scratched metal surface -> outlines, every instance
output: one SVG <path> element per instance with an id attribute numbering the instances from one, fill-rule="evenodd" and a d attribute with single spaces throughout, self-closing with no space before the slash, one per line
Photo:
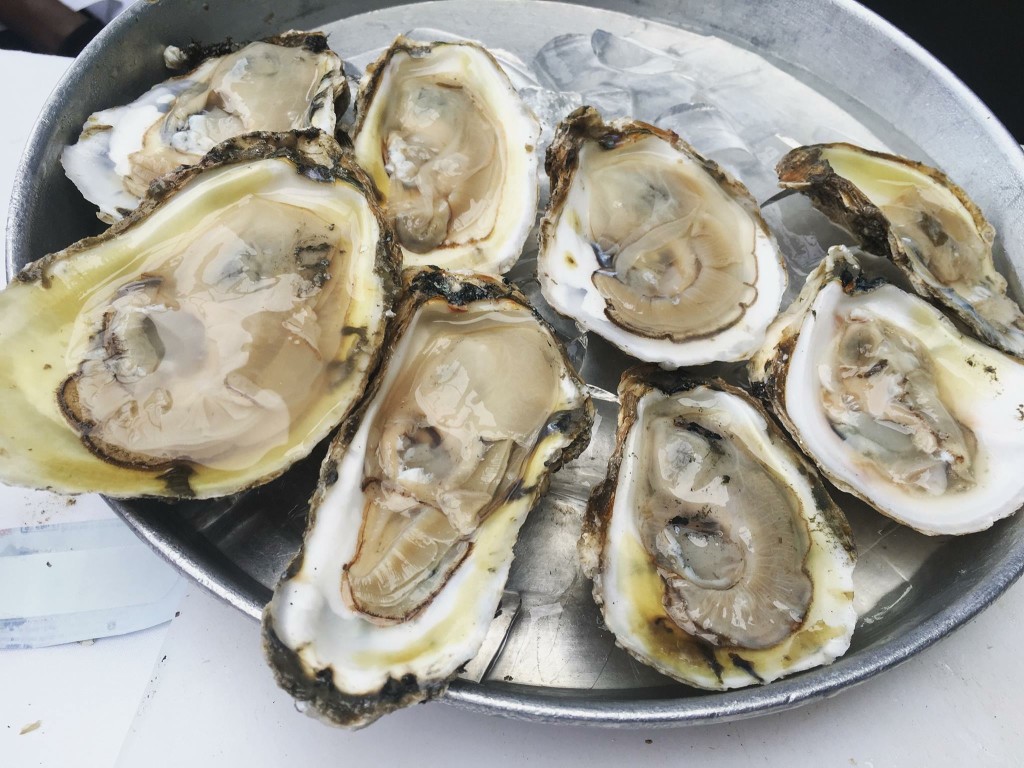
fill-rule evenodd
<path id="1" fill-rule="evenodd" d="M 1000 232 L 1000 254 L 1016 289 L 1024 269 L 1024 163 L 1018 146 L 969 92 L 909 40 L 847 0 L 737 0 L 715 4 L 689 0 L 601 0 L 588 8 L 527 0 L 487 3 L 456 0 L 395 9 L 391 3 L 254 0 L 243 5 L 225 0 L 139 3 L 118 19 L 87 49 L 51 97 L 30 142 L 14 191 L 8 238 L 9 271 L 99 229 L 91 211 L 63 175 L 56 159 L 92 110 L 126 101 L 163 77 L 160 53 L 166 43 L 265 36 L 287 28 L 326 27 L 334 41 L 359 41 L 366 48 L 412 27 L 436 27 L 479 37 L 530 60 L 555 34 L 645 28 L 645 19 L 719 36 L 757 53 L 850 111 L 887 146 L 941 165 L 976 198 Z M 723 693 L 696 691 L 663 678 L 618 650 L 602 623 L 574 559 L 583 503 L 590 486 L 603 476 L 615 415 L 614 401 L 598 399 L 600 425 L 590 450 L 553 479 L 552 490 L 524 526 L 503 605 L 481 652 L 446 698 L 466 708 L 532 719 L 613 725 L 694 723 L 764 714 L 827 696 L 899 663 L 956 628 L 998 596 L 1024 569 L 1024 517 L 1004 521 L 987 532 L 957 539 L 930 539 L 893 524 L 846 496 L 839 496 L 855 530 L 861 556 L 855 577 L 860 620 L 850 652 L 835 664 L 759 688 Z M 277 577 L 299 545 L 306 508 L 323 448 L 277 481 L 238 497 L 197 503 L 121 502 L 114 506 L 142 537 L 194 579 L 253 617 L 258 616 Z M 612 390 L 628 358 L 594 339 L 576 350 L 584 375 L 598 390 Z M 788 229 L 793 248 L 810 235 L 823 241 L 840 237 L 790 200 L 770 214 Z M 530 289 L 529 253 L 513 276 Z"/>

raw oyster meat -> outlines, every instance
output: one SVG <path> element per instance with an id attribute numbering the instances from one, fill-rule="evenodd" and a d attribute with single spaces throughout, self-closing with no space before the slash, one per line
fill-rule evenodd
<path id="1" fill-rule="evenodd" d="M 437 265 L 446 269 L 499 275 L 509 270 L 519 257 L 536 217 L 538 191 L 536 150 L 541 126 L 518 95 L 501 67 L 483 47 L 471 42 L 419 43 L 400 36 L 377 61 L 369 66 L 360 84 L 354 142 L 355 154 L 384 195 L 407 266 Z"/>
<path id="2" fill-rule="evenodd" d="M 542 223 L 538 271 L 545 299 L 558 311 L 573 318 L 633 356 L 670 367 L 744 359 L 761 346 L 767 326 L 778 312 L 787 279 L 777 248 L 752 197 L 743 186 L 672 133 L 641 122 L 616 121 L 606 125 L 594 108 L 582 107 L 560 124 L 547 156 L 546 169 L 551 181 L 551 201 Z"/>
<path id="3" fill-rule="evenodd" d="M 800 446 L 836 486 L 860 497 L 884 514 L 925 534 L 963 534 L 988 528 L 996 520 L 1015 513 L 1024 500 L 1024 364 L 960 333 L 942 313 L 921 299 L 879 279 L 865 280 L 855 257 L 844 247 L 835 247 L 808 279 L 797 301 L 772 325 L 764 348 L 749 362 L 749 378 Z"/>
<path id="4" fill-rule="evenodd" d="M 273 478 L 306 454 L 348 414 L 377 363 L 387 324 L 386 313 L 399 289 L 399 258 L 371 182 L 333 138 L 313 129 L 285 134 L 252 134 L 224 142 L 198 164 L 158 181 L 139 209 L 99 237 L 89 238 L 27 266 L 0 296 L 0 406 L 5 414 L 0 432 L 0 481 L 68 492 L 98 491 L 113 496 L 209 497 L 228 494 Z"/>
<path id="5" fill-rule="evenodd" d="M 311 702 L 312 714 L 340 725 L 360 727 L 397 708 L 437 696 L 477 652 L 499 604 L 520 526 L 546 487 L 550 473 L 582 451 L 588 441 L 594 411 L 583 386 L 552 335 L 517 290 L 492 278 L 455 276 L 429 267 L 426 271 L 407 270 L 410 288 L 398 311 L 398 338 L 364 411 L 344 424 L 324 463 L 302 548 L 287 570 L 264 614 L 264 644 L 279 684 L 299 700 Z"/>
<path id="6" fill-rule="evenodd" d="M 155 86 L 130 104 L 99 111 L 89 117 L 76 144 L 67 147 L 61 157 L 66 173 L 86 198 L 100 208 L 99 218 L 111 224 L 135 208 L 155 179 L 183 165 L 192 165 L 222 140 L 254 131 L 289 131 L 314 127 L 331 134 L 349 96 L 339 57 L 328 48 L 324 33 L 294 31 L 248 44 L 225 43 L 209 46 L 168 47 L 164 58 L 170 68 L 191 70 Z"/>
<path id="7" fill-rule="evenodd" d="M 1007 293 L 1007 281 L 995 268 L 993 260 L 994 229 L 964 191 L 939 170 L 902 157 L 866 150 L 847 143 L 802 146 L 789 152 L 777 166 L 781 185 L 808 195 L 816 207 L 857 236 L 866 251 L 889 258 L 906 273 L 917 293 L 945 304 L 984 341 L 1020 358 L 1024 358 L 1024 312 Z"/>
<path id="8" fill-rule="evenodd" d="M 703 689 L 725 689 L 760 683 L 834 660 L 848 649 L 856 618 L 852 598 L 855 551 L 847 521 L 826 491 L 820 478 L 764 411 L 747 393 L 720 381 L 694 381 L 651 365 L 628 370 L 621 380 L 617 440 L 607 479 L 595 488 L 590 500 L 579 549 L 584 570 L 594 581 L 593 594 L 617 643 L 638 659 L 675 679 Z"/>

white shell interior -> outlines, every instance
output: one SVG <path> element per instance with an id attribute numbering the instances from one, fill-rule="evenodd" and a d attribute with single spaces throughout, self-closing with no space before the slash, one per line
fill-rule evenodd
<path id="1" fill-rule="evenodd" d="M 595 580 L 595 591 L 601 596 L 605 622 L 619 644 L 663 673 L 703 688 L 724 689 L 766 682 L 791 673 L 833 661 L 848 649 L 857 617 L 852 602 L 854 559 L 827 530 L 829 526 L 822 521 L 803 467 L 793 459 L 791 450 L 781 450 L 771 437 L 763 417 L 738 396 L 703 387 L 672 396 L 692 407 L 712 409 L 729 429 L 730 439 L 740 440 L 780 481 L 787 484 L 800 502 L 810 535 L 811 548 L 804 565 L 813 583 L 813 594 L 801 628 L 781 643 L 763 650 L 739 649 L 761 680 L 739 665 L 725 663 L 720 678 L 715 675 L 703 655 L 695 651 L 675 653 L 666 648 L 654 626 L 657 616 L 669 620 L 662 604 L 664 584 L 641 538 L 633 494 L 637 486 L 630 460 L 639 453 L 646 410 L 666 394 L 651 390 L 638 401 L 636 419 L 626 438 L 610 521 L 601 548 L 602 571 Z"/>
<path id="2" fill-rule="evenodd" d="M 766 329 L 777 313 L 788 281 L 775 242 L 760 221 L 754 221 L 754 248 L 750 257 L 757 263 L 756 297 L 735 323 L 705 337 L 695 337 L 681 342 L 644 336 L 619 326 L 606 315 L 606 301 L 595 288 L 592 277 L 601 267 L 590 238 L 590 189 L 586 178 L 588 158 L 602 151 L 587 140 L 580 149 L 579 162 L 562 208 L 551 215 L 556 216 L 550 239 L 538 256 L 538 271 L 545 299 L 559 312 L 575 319 L 587 329 L 595 332 L 636 358 L 673 367 L 703 364 L 714 361 L 737 361 L 750 356 L 763 343 Z M 695 161 L 662 140 L 651 138 L 614 151 L 641 153 L 669 167 L 678 166 L 681 173 L 689 175 L 705 174 Z"/>
<path id="3" fill-rule="evenodd" d="M 785 398 L 789 417 L 803 446 L 831 477 L 850 488 L 891 517 L 927 534 L 958 534 L 986 529 L 996 520 L 1014 513 L 1024 501 L 1024 365 L 1004 354 L 959 333 L 943 315 L 925 301 L 888 285 L 849 297 L 835 279 L 823 287 L 804 316 L 785 382 Z M 832 429 L 821 408 L 821 383 L 819 370 L 840 319 L 852 311 L 878 317 L 918 341 L 927 349 L 938 376 L 939 394 L 956 419 L 973 431 L 978 443 L 975 464 L 976 485 L 964 491 L 937 496 L 906 492 L 863 463 L 860 457 Z"/>
<path id="4" fill-rule="evenodd" d="M 282 131 L 315 127 L 331 135 L 335 127 L 334 99 L 344 83 L 339 57 L 330 50 L 315 55 L 301 48 L 254 42 L 231 54 L 205 59 L 192 72 L 162 81 L 130 103 L 90 114 L 78 142 L 65 148 L 60 159 L 67 174 L 87 199 L 99 207 L 99 218 L 112 223 L 137 206 L 152 176 L 194 163 L 219 142 L 253 130 Z M 321 104 L 313 110 L 309 108 L 318 98 Z"/>
<path id="5" fill-rule="evenodd" d="M 431 601 L 410 620 L 386 625 L 376 623 L 349 606 L 341 595 L 342 569 L 356 555 L 363 512 L 364 455 L 374 449 L 368 440 L 380 408 L 399 376 L 403 361 L 410 360 L 431 338 L 433 324 L 482 320 L 491 309 L 509 308 L 510 303 L 487 300 L 473 303 L 466 313 L 428 311 L 430 303 L 419 309 L 398 344 L 376 396 L 363 414 L 361 424 L 338 465 L 338 480 L 328 488 L 316 509 L 313 526 L 307 533 L 300 572 L 280 584 L 269 609 L 275 631 L 283 643 L 297 652 L 307 668 L 314 671 L 330 667 L 336 688 L 349 695 L 374 696 L 389 679 L 414 674 L 421 686 L 442 684 L 478 652 L 494 615 L 507 579 L 518 532 L 539 493 L 538 483 L 549 472 L 546 463 L 573 439 L 557 429 L 541 436 L 522 469 L 522 485 L 535 491 L 513 497 L 493 511 L 476 530 L 470 552 Z M 560 407 L 579 408 L 583 396 L 571 376 L 560 375 Z M 522 313 L 517 319 L 507 314 L 501 322 L 537 323 L 534 317 L 517 304 Z"/>
<path id="6" fill-rule="evenodd" d="M 430 154 L 441 152 L 427 164 L 433 168 L 412 178 L 403 178 L 403 157 L 386 155 L 394 137 L 383 134 L 385 117 L 396 107 L 392 102 L 403 87 L 402 78 L 414 77 L 432 100 L 447 88 L 454 88 L 470 100 L 484 124 L 494 128 L 497 160 L 505 169 L 497 187 L 473 202 L 472 208 L 483 209 L 484 215 L 474 215 L 474 221 L 494 221 L 482 230 L 476 223 L 460 231 L 458 218 L 450 224 L 445 240 L 430 252 L 418 253 L 403 247 L 406 266 L 438 265 L 446 270 L 500 275 L 509 270 L 518 259 L 536 218 L 538 194 L 537 173 L 540 126 L 532 111 L 524 104 L 502 69 L 490 55 L 476 45 L 453 43 L 435 46 L 429 53 L 414 57 L 403 51 L 396 52 L 388 61 L 354 139 L 354 148 L 358 162 L 371 176 L 387 200 L 395 195 L 396 184 L 414 188 L 426 199 L 438 195 L 446 165 L 457 168 L 469 153 L 460 151 L 459 143 L 474 140 L 460 125 L 438 125 L 455 117 L 439 108 L 430 115 L 418 109 L 424 137 L 411 136 L 401 139 L 412 147 L 427 146 Z M 438 133 L 453 136 L 453 146 L 433 147 L 426 135 Z M 361 89 L 368 87 L 369 75 L 360 84 Z M 427 45 L 401 39 L 411 45 Z M 434 88 L 433 83 L 441 83 L 443 88 Z"/>

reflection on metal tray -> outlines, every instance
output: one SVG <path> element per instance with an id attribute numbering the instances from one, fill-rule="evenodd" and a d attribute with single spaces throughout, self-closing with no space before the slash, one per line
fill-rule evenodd
<path id="1" fill-rule="evenodd" d="M 165 43 L 264 36 L 289 28 L 324 27 L 343 58 L 386 45 L 395 34 L 417 27 L 441 28 L 511 52 L 542 82 L 528 96 L 555 116 L 576 98 L 686 131 L 706 131 L 692 141 L 742 177 L 762 200 L 772 193 L 771 166 L 789 143 L 847 138 L 932 160 L 971 192 L 1001 233 L 1001 243 L 1024 243 L 1024 198 L 1007 203 L 1000 191 L 1024 184 L 1024 164 L 1018 148 L 971 95 L 905 38 L 845 0 L 735 0 L 723 3 L 602 0 L 597 8 L 524 0 L 435 2 L 397 8 L 364 0 L 347 3 L 348 19 L 314 3 L 256 0 L 243 6 L 225 0 L 180 0 L 174 3 L 139 4 L 118 18 L 81 57 L 51 98 L 31 141 L 15 190 L 8 244 L 9 270 L 99 229 L 92 212 L 61 173 L 57 155 L 92 110 L 127 101 L 164 75 L 159 52 Z M 551 490 L 524 526 L 501 611 L 478 657 L 446 696 L 459 706 L 539 720 L 648 725 L 698 722 L 762 714 L 825 696 L 897 664 L 967 620 L 1006 588 L 1024 567 L 1023 519 L 1006 520 L 983 533 L 958 539 L 930 539 L 898 526 L 837 491 L 855 532 L 860 554 L 855 580 L 860 621 L 849 653 L 834 664 L 759 688 L 720 693 L 699 691 L 674 683 L 631 659 L 613 644 L 576 564 L 575 551 L 587 489 L 603 476 L 616 420 L 614 398 L 598 397 L 599 426 L 589 451 L 553 478 Z M 298 547 L 324 446 L 275 482 L 237 497 L 196 503 L 119 502 L 114 505 L 139 534 L 199 582 L 252 616 L 258 616 L 274 582 Z M 824 244 L 840 237 L 798 199 L 773 204 L 766 213 L 791 261 L 791 295 Z M 572 325 L 550 314 L 598 395 L 613 389 L 629 358 L 595 338 L 576 339 Z M 1024 269 L 1024 251 L 1001 254 L 1015 288 Z M 511 276 L 535 296 L 530 251 Z M 736 380 L 743 371 L 734 365 L 723 372 Z M 653 71 L 660 87 L 647 88 Z"/>

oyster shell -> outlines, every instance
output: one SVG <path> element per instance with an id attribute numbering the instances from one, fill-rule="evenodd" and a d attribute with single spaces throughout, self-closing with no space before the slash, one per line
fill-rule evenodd
<path id="1" fill-rule="evenodd" d="M 160 180 L 135 212 L 99 237 L 87 239 L 27 266 L 0 296 L 0 406 L 6 414 L 0 429 L 0 481 L 73 493 L 96 491 L 113 496 L 219 496 L 270 480 L 306 454 L 348 414 L 375 367 L 386 329 L 386 311 L 398 289 L 398 256 L 370 181 L 333 139 L 312 128 L 306 132 L 248 135 L 223 143 L 196 165 Z"/>
<path id="2" fill-rule="evenodd" d="M 591 494 L 579 547 L 584 570 L 594 581 L 593 594 L 617 643 L 639 660 L 682 682 L 706 689 L 725 689 L 760 683 L 834 660 L 848 649 L 855 622 L 852 579 L 855 554 L 849 525 L 814 471 L 755 401 L 741 390 L 716 380 L 700 382 L 649 365 L 627 370 L 619 386 L 620 406 L 616 443 L 607 478 Z"/>
<path id="3" fill-rule="evenodd" d="M 921 299 L 881 280 L 865 280 L 855 257 L 844 247 L 835 247 L 808 279 L 796 302 L 772 325 L 764 348 L 748 363 L 751 381 L 801 447 L 836 486 L 865 500 L 883 514 L 926 534 L 960 534 L 986 529 L 996 520 L 1014 513 L 1024 501 L 1024 364 L 960 333 L 939 311 Z"/>
<path id="4" fill-rule="evenodd" d="M 556 340 L 516 289 L 485 277 L 456 277 L 432 268 L 421 272 L 407 269 L 408 293 L 397 311 L 397 340 L 365 410 L 344 424 L 324 463 L 302 548 L 288 568 L 263 614 L 264 647 L 279 684 L 301 701 L 310 701 L 312 713 L 336 724 L 361 727 L 392 710 L 439 695 L 466 662 L 478 652 L 501 598 L 520 525 L 546 488 L 550 473 L 577 455 L 587 444 L 594 408 Z"/>
<path id="5" fill-rule="evenodd" d="M 1007 293 L 1007 281 L 993 266 L 994 229 L 964 191 L 939 170 L 901 157 L 867 150 L 847 143 L 802 146 L 789 152 L 777 166 L 781 186 L 805 193 L 825 215 L 853 233 L 866 251 L 890 258 L 908 277 L 915 291 L 948 307 L 984 341 L 1020 358 L 1024 358 L 1024 312 Z"/>
<path id="6" fill-rule="evenodd" d="M 248 132 L 299 130 L 314 127 L 331 134 L 348 101 L 348 88 L 338 56 L 328 48 L 324 33 L 293 31 L 247 44 L 228 42 L 210 46 L 191 45 L 182 50 L 171 46 L 164 52 L 168 67 L 189 72 L 156 85 L 132 103 L 96 112 L 88 118 L 77 143 L 66 147 L 61 159 L 66 172 L 87 200 L 99 206 L 99 218 L 111 224 L 136 207 L 153 181 L 183 165 L 193 165 L 219 142 Z"/>
<path id="7" fill-rule="evenodd" d="M 761 346 L 767 326 L 777 314 L 787 279 L 776 245 L 747 189 L 672 133 L 641 122 L 616 121 L 606 125 L 596 110 L 584 106 L 561 123 L 547 155 L 546 169 L 551 181 L 552 196 L 541 226 L 538 272 L 545 300 L 555 308 L 637 358 L 671 367 L 744 359 Z"/>
<path id="8" fill-rule="evenodd" d="M 356 157 L 384 195 L 407 266 L 437 265 L 449 270 L 495 274 L 505 273 L 517 261 L 536 217 L 538 191 L 536 149 L 540 131 L 539 121 L 519 97 L 500 65 L 483 47 L 471 42 L 418 43 L 400 36 L 377 61 L 368 67 L 360 85 L 354 139 Z"/>

